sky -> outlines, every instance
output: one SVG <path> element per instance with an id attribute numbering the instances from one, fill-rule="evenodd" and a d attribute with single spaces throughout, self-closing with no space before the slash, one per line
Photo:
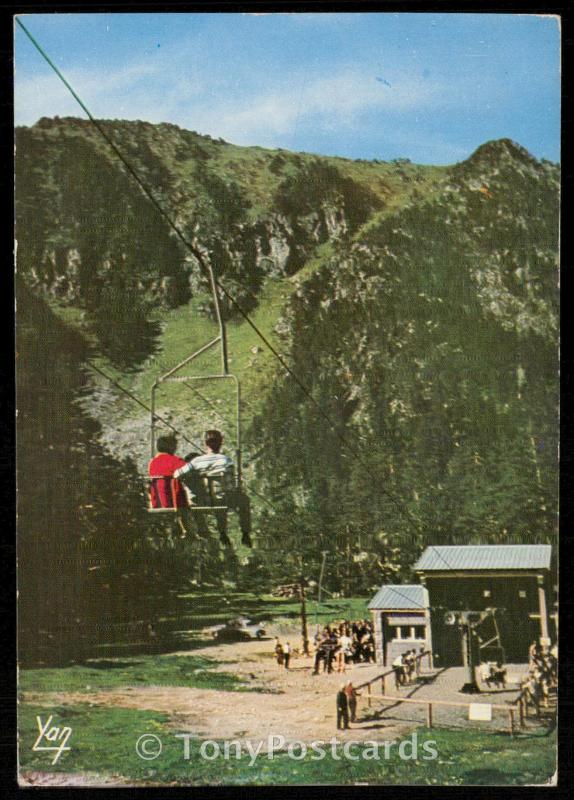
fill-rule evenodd
<path id="1" fill-rule="evenodd" d="M 96 117 L 170 123 L 240 145 L 254 145 L 353 158 L 389 160 L 406 157 L 417 163 L 450 164 L 464 159 L 486 140 L 512 138 L 538 158 L 560 161 L 560 26 L 556 17 L 512 14 L 435 13 L 275 13 L 245 13 L 135 14 L 32 14 L 19 17 Z M 15 24 L 15 124 L 32 126 L 40 117 L 86 116 L 22 30 Z"/>

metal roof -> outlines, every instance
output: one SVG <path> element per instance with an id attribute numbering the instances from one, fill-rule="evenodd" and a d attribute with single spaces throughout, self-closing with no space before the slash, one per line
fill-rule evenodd
<path id="1" fill-rule="evenodd" d="M 428 608 L 429 602 L 428 591 L 422 585 L 383 585 L 368 604 L 368 609 L 393 609 L 402 610 Z"/>
<path id="2" fill-rule="evenodd" d="M 489 570 L 502 570 L 549 569 L 551 559 L 551 545 L 486 545 L 472 546 L 432 546 L 427 548 L 415 563 L 413 569 L 421 571 Z"/>

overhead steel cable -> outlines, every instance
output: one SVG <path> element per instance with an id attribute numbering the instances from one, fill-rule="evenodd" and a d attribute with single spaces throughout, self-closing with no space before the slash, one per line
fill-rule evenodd
<path id="1" fill-rule="evenodd" d="M 123 154 L 101 124 L 94 116 L 47 54 L 17 16 L 16 21 L 42 56 L 54 71 L 87 115 L 89 119 L 117 156 L 130 174 L 186 248 L 194 255 L 205 275 L 209 277 L 209 272 L 202 251 L 189 240 L 172 219 Z M 248 314 L 241 305 L 221 283 L 216 277 L 215 284 L 281 364 L 315 406 L 330 426 L 335 429 L 336 425 L 331 420 L 318 402 L 266 336 L 250 318 Z"/>
<path id="2" fill-rule="evenodd" d="M 151 408 L 118 382 L 103 371 L 89 360 L 87 360 L 86 365 L 102 376 L 133 401 L 148 412 L 151 413 Z M 154 417 L 164 424 L 180 437 L 190 444 L 201 449 L 202 446 L 197 441 L 189 439 L 182 432 L 169 422 L 156 413 Z M 249 491 L 260 499 L 265 503 L 277 514 L 277 509 L 268 499 L 255 490 L 250 485 Z"/>
<path id="3" fill-rule="evenodd" d="M 98 373 L 127 396 L 148 412 L 151 413 L 151 408 L 132 393 L 104 372 L 89 359 L 85 361 L 88 367 Z M 187 442 L 192 445 L 201 449 L 201 445 L 195 441 L 188 438 L 167 420 L 156 413 L 155 412 L 154 417 L 180 436 Z"/>
<path id="4" fill-rule="evenodd" d="M 210 272 L 201 249 L 188 239 L 161 204 L 117 146 L 100 122 L 95 117 L 42 47 L 18 17 L 16 21 L 36 49 L 52 69 L 68 90 L 135 181 L 182 243 L 195 257 L 205 275 L 209 278 Z M 214 275 L 213 282 L 262 341 L 315 407 L 339 440 L 361 463 L 365 463 L 359 450 L 355 448 L 341 432 L 338 425 L 329 416 L 305 384 L 292 369 L 268 338 L 251 319 L 242 306 Z M 408 508 L 382 486 L 379 491 L 388 498 L 409 521 L 419 535 L 424 532 L 420 523 Z M 437 553 L 443 561 L 443 556 Z"/>
<path id="5" fill-rule="evenodd" d="M 87 366 L 106 379 L 122 392 L 129 398 L 147 411 L 151 413 L 151 408 L 118 382 L 103 371 L 89 360 L 86 362 Z M 190 444 L 198 446 L 197 442 L 190 440 L 173 425 L 156 414 L 155 416 L 173 431 Z M 276 507 L 263 495 L 256 490 L 251 486 L 249 486 L 249 492 L 257 497 L 267 505 L 274 513 L 278 513 Z M 280 552 L 292 552 L 292 549 L 284 550 L 280 548 L 256 548 L 255 552 L 271 552 L 275 553 Z M 398 590 L 394 592 L 408 600 L 408 597 Z"/>

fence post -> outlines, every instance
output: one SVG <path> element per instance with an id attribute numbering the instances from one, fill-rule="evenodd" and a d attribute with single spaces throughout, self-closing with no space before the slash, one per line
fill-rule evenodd
<path id="1" fill-rule="evenodd" d="M 524 699 L 520 696 L 518 703 L 519 717 L 520 725 L 521 727 L 525 727 L 525 714 Z"/>
<path id="2" fill-rule="evenodd" d="M 369 682 L 367 685 L 367 698 L 368 706 L 370 709 L 371 705 L 371 685 Z"/>
<path id="3" fill-rule="evenodd" d="M 509 713 L 509 721 L 510 735 L 513 735 L 514 731 L 514 711 L 513 707 L 508 709 Z"/>
<path id="4" fill-rule="evenodd" d="M 383 696 L 386 694 L 386 679 L 384 674 L 381 678 L 381 692 Z"/>
<path id="5" fill-rule="evenodd" d="M 427 706 L 427 725 L 430 729 L 431 728 L 433 727 L 433 716 L 432 703 L 429 702 Z"/>

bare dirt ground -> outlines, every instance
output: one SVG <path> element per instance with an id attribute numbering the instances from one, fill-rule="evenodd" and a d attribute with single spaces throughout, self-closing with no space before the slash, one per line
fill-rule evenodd
<path id="1" fill-rule="evenodd" d="M 220 644 L 176 655 L 199 655 L 225 662 L 216 669 L 242 676 L 251 691 L 233 691 L 163 686 L 128 686 L 124 688 L 94 692 L 67 692 L 27 694 L 25 700 L 42 704 L 72 704 L 83 703 L 164 712 L 171 718 L 173 727 L 203 739 L 217 740 L 239 738 L 256 744 L 263 743 L 263 753 L 271 736 L 283 736 L 286 742 L 328 740 L 334 735 L 355 740 L 393 740 L 425 721 L 425 705 L 405 704 L 395 706 L 387 703 L 385 712 L 377 695 L 381 692 L 380 683 L 373 687 L 372 708 L 368 708 L 366 690 L 362 690 L 358 711 L 358 720 L 345 732 L 336 730 L 335 696 L 340 685 L 351 679 L 356 687 L 385 671 L 380 665 L 360 664 L 347 667 L 346 673 L 312 675 L 313 658 L 300 655 L 293 657 L 289 671 L 279 666 L 273 657 L 273 640 Z M 464 681 L 464 669 L 455 668 L 448 670 L 423 671 L 420 682 L 396 691 L 392 679 L 387 680 L 386 694 L 430 700 L 453 700 L 461 702 L 481 702 L 506 704 L 515 700 L 517 692 L 512 687 L 501 693 L 490 692 L 477 698 L 460 695 L 458 690 Z M 438 724 L 469 724 L 463 709 L 453 709 L 448 718 L 436 720 Z"/>
<path id="2" fill-rule="evenodd" d="M 176 655 L 204 656 L 226 662 L 216 667 L 219 671 L 237 674 L 246 680 L 246 686 L 255 691 L 232 691 L 162 686 L 141 686 L 93 692 L 26 693 L 25 701 L 43 704 L 70 704 L 85 703 L 164 712 L 172 718 L 173 726 L 204 739 L 229 739 L 237 737 L 266 745 L 268 736 L 281 735 L 288 742 L 326 740 L 337 734 L 335 700 L 336 693 L 342 682 L 352 680 L 355 685 L 363 683 L 383 671 L 380 665 L 361 664 L 348 667 L 346 673 L 312 675 L 313 659 L 305 656 L 294 656 L 289 671 L 279 666 L 273 657 L 273 639 L 232 644 L 220 644 Z M 399 721 L 365 720 L 351 725 L 351 730 L 343 735 L 355 740 L 393 739 L 412 726 Z"/>
<path id="3" fill-rule="evenodd" d="M 23 787 L 57 786 L 76 787 L 98 787 L 111 788 L 120 786 L 125 787 L 128 783 L 125 778 L 119 777 L 108 777 L 97 774 L 81 773 L 66 773 L 31 771 L 24 771 L 19 777 L 19 784 Z M 129 786 L 148 785 L 147 783 L 134 781 L 129 780 Z"/>

